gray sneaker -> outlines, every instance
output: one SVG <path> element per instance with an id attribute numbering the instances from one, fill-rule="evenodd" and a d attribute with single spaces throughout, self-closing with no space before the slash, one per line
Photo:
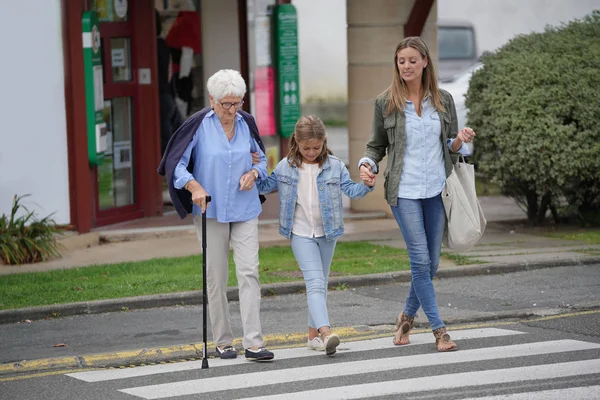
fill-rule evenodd
<path id="1" fill-rule="evenodd" d="M 325 338 L 324 343 L 325 351 L 327 356 L 332 356 L 336 353 L 336 349 L 340 342 L 339 335 L 333 333 L 331 334 Z"/>

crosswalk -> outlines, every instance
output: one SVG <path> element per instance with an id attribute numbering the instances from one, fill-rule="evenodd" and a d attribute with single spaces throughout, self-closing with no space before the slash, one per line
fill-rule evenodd
<path id="1" fill-rule="evenodd" d="M 115 392 L 115 398 L 166 399 L 216 399 L 360 399 L 381 396 L 410 398 L 435 397 L 440 393 L 453 393 L 453 398 L 497 400 L 546 399 L 600 399 L 600 343 L 569 339 L 541 340 L 523 331 L 493 328 L 452 331 L 452 338 L 461 346 L 458 352 L 440 353 L 434 351 L 433 336 L 429 333 L 411 335 L 411 344 L 400 348 L 393 345 L 388 338 L 342 343 L 335 358 L 327 358 L 323 353 L 301 348 L 276 350 L 276 362 L 264 364 L 249 363 L 243 357 L 233 360 L 210 359 L 210 369 L 201 370 L 201 361 L 195 361 L 122 369 L 101 370 L 72 373 L 67 376 L 104 390 L 108 387 Z"/>

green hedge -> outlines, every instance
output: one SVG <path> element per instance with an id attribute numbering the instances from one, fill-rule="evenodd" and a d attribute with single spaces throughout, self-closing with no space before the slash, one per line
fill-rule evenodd
<path id="1" fill-rule="evenodd" d="M 514 198 L 526 208 L 530 223 L 542 223 L 548 207 L 552 210 L 557 221 L 560 213 L 575 211 L 582 220 L 589 222 L 593 215 L 599 215 L 600 205 L 600 11 L 595 11 L 583 19 L 574 21 L 559 27 L 547 27 L 544 32 L 517 36 L 495 52 L 482 56 L 484 66 L 473 75 L 466 98 L 469 124 L 477 133 L 477 146 L 476 157 L 480 170 L 502 187 L 504 193 Z"/>

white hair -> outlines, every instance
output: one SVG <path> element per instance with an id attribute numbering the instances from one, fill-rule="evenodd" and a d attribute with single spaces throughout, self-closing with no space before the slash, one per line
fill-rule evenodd
<path id="1" fill-rule="evenodd" d="M 244 80 L 239 71 L 230 69 L 221 69 L 210 77 L 207 82 L 207 89 L 209 93 L 214 99 L 218 101 L 228 96 L 231 96 L 243 98 L 246 92 L 246 85 Z"/>

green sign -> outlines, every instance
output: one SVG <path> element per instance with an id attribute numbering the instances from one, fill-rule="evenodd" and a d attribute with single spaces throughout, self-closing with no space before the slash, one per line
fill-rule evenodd
<path id="1" fill-rule="evenodd" d="M 275 34 L 274 46 L 275 50 L 275 68 L 277 80 L 277 97 L 276 108 L 277 126 L 279 134 L 284 137 L 290 137 L 293 133 L 295 125 L 301 114 L 299 87 L 298 37 L 297 18 L 296 8 L 291 4 L 283 4 L 276 6 L 274 14 L 275 28 L 274 30 Z"/>
<path id="2" fill-rule="evenodd" d="M 88 147 L 88 157 L 91 165 L 96 166 L 101 165 L 107 144 L 107 137 L 106 126 L 102 114 L 104 106 L 102 62 L 101 61 L 100 34 L 97 13 L 93 11 L 88 11 L 83 13 L 82 20 L 82 36 L 84 59 L 85 91 L 86 95 L 86 112 Z"/>

